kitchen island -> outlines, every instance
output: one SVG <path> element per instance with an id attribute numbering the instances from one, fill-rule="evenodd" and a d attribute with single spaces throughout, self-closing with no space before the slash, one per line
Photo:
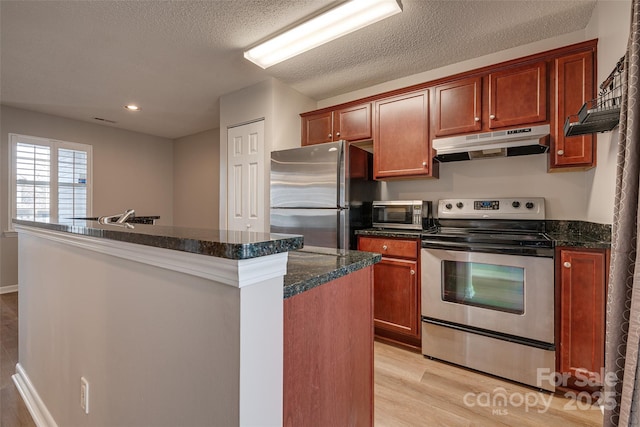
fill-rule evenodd
<path id="1" fill-rule="evenodd" d="M 14 380 L 38 425 L 296 425 L 315 418 L 318 410 L 340 425 L 355 419 L 358 425 L 372 425 L 372 264 L 379 260 L 379 255 L 357 252 L 337 254 L 298 250 L 303 245 L 301 236 L 140 225 L 130 228 L 87 221 L 53 224 L 13 220 L 19 235 L 19 362 Z M 287 279 L 287 269 L 294 273 Z"/>

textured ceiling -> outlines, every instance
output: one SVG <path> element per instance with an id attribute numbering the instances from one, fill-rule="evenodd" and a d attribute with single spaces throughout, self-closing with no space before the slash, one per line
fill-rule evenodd
<path id="1" fill-rule="evenodd" d="M 279 30 L 334 3 L 330 0 L 139 1 L 19 1 L 0 0 L 0 101 L 6 105 L 97 123 L 93 117 L 116 121 L 112 126 L 170 138 L 180 137 L 219 126 L 219 96 L 273 77 L 315 99 L 321 99 L 520 45 L 583 29 L 589 22 L 596 0 L 564 1 L 490 1 L 486 0 L 448 1 L 402 0 L 402 13 L 265 70 L 243 59 L 243 50 Z M 121 107 L 131 102 L 139 104 L 143 110 L 134 114 Z"/>

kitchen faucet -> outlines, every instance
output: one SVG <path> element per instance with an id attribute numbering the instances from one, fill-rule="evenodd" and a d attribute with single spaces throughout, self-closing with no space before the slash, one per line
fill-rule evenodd
<path id="1" fill-rule="evenodd" d="M 121 225 L 127 228 L 134 228 L 133 225 L 126 222 L 129 218 L 135 215 L 135 209 L 126 209 L 124 213 L 107 216 L 103 216 L 99 217 L 98 222 L 102 224 L 115 225 Z"/>

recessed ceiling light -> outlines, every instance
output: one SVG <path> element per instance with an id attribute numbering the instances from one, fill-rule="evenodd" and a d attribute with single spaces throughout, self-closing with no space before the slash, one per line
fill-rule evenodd
<path id="1" fill-rule="evenodd" d="M 244 57 L 262 68 L 267 68 L 306 51 L 398 13 L 402 12 L 402 7 L 398 0 L 351 0 L 325 12 L 266 41 L 244 52 Z"/>
<path id="2" fill-rule="evenodd" d="M 137 105 L 131 104 L 127 104 L 129 105 L 125 105 L 124 108 L 130 111 L 140 111 L 141 109 Z"/>

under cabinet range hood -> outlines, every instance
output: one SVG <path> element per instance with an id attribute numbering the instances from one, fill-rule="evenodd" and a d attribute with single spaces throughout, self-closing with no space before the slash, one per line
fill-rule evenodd
<path id="1" fill-rule="evenodd" d="M 436 154 L 435 159 L 441 162 L 447 162 L 488 158 L 513 156 L 545 153 L 549 146 L 550 124 L 475 134 L 434 139 L 432 144 Z"/>

